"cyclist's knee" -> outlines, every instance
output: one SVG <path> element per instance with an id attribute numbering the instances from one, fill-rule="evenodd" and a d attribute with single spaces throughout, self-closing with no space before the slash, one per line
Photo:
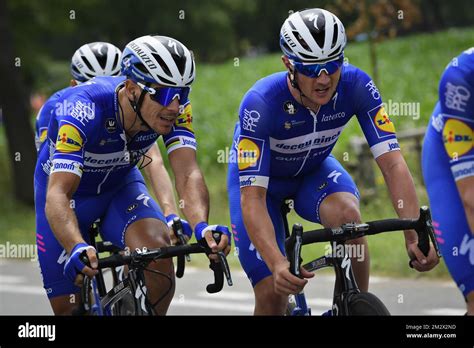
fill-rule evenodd
<path id="1" fill-rule="evenodd" d="M 70 315 L 72 314 L 74 309 L 77 307 L 79 299 L 79 295 L 69 294 L 71 295 L 64 295 L 56 297 L 50 299 L 50 303 L 53 311 L 55 315 Z"/>
<path id="2" fill-rule="evenodd" d="M 126 232 L 125 239 L 126 243 L 131 249 L 147 247 L 149 249 L 158 248 L 171 245 L 171 242 L 168 227 L 165 223 L 157 219 L 148 218 L 137 221 L 130 225 Z"/>
<path id="3" fill-rule="evenodd" d="M 288 302 L 288 297 L 284 295 L 280 295 L 275 292 L 273 282 L 273 277 L 270 276 L 260 281 L 254 288 L 255 298 L 255 315 L 283 315 L 285 312 L 286 306 Z"/>
<path id="4" fill-rule="evenodd" d="M 320 209 L 320 215 L 322 224 L 327 227 L 337 227 L 345 223 L 351 222 L 355 222 L 359 223 L 361 221 L 361 217 L 358 203 L 355 197 L 351 197 L 344 193 L 336 193 L 338 194 L 331 195 L 324 201 Z"/>

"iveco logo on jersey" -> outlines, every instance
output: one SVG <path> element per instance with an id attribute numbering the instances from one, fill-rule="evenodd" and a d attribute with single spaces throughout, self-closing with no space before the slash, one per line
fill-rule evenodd
<path id="1" fill-rule="evenodd" d="M 270 138 L 270 149 L 277 152 L 284 153 L 296 153 L 316 148 L 319 148 L 329 146 L 336 142 L 344 127 L 344 126 L 333 129 L 331 129 L 302 136 L 289 139 L 280 140 L 274 138 Z"/>

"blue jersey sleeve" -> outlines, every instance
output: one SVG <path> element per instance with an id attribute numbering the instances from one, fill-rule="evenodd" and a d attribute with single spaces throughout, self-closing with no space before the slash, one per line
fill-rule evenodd
<path id="1" fill-rule="evenodd" d="M 194 132 L 193 127 L 193 122 L 192 107 L 189 101 L 183 106 L 180 114 L 176 120 L 172 130 L 169 134 L 163 136 L 164 143 L 167 149 L 168 154 L 177 149 L 182 148 L 190 148 L 196 150 L 197 148 L 197 143 Z"/>
<path id="2" fill-rule="evenodd" d="M 473 140 L 474 118 L 474 98 L 472 94 L 474 93 L 474 49 L 465 51 L 462 55 L 453 59 L 444 72 L 439 85 L 439 104 L 442 115 L 443 122 L 442 133 L 443 141 L 446 152 L 450 159 L 450 165 L 455 181 L 474 175 L 474 157 Z"/>
<path id="3" fill-rule="evenodd" d="M 94 135 L 99 127 L 94 125 L 94 121 L 97 117 L 98 110 L 96 110 L 96 104 L 86 97 L 79 93 L 70 95 L 63 99 L 59 100 L 61 106 L 55 110 L 55 118 L 57 122 L 57 134 L 56 139 L 52 139 L 55 143 L 55 147 L 52 159 L 52 166 L 51 173 L 58 172 L 67 172 L 75 174 L 81 177 L 84 165 L 84 152 L 85 145 Z"/>
<path id="4" fill-rule="evenodd" d="M 388 152 L 400 149 L 396 137 L 394 124 L 385 110 L 379 90 L 369 76 L 358 68 L 355 80 L 355 88 L 352 96 L 356 107 L 356 114 L 360 125 L 370 147 L 372 154 L 376 158 Z"/>
<path id="5" fill-rule="evenodd" d="M 239 110 L 240 134 L 236 145 L 237 155 L 237 160 L 239 171 L 240 187 L 251 186 L 258 186 L 267 188 L 270 174 L 270 159 L 269 136 L 271 131 L 270 126 L 271 115 L 268 114 L 270 109 L 259 94 L 254 91 L 250 91 L 244 97 Z"/>
<path id="6" fill-rule="evenodd" d="M 36 118 L 35 127 L 35 143 L 37 151 L 38 151 L 41 144 L 46 140 L 47 136 L 47 131 L 49 122 L 51 118 L 51 113 L 55 110 L 48 107 L 46 102 L 41 108 L 38 113 Z"/>

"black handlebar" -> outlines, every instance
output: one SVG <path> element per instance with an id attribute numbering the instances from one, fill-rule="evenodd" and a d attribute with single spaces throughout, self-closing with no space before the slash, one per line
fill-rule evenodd
<path id="1" fill-rule="evenodd" d="M 290 237 L 286 239 L 285 248 L 290 265 L 290 272 L 296 276 L 300 276 L 301 255 L 301 249 L 302 245 L 321 242 L 329 242 L 333 241 L 340 242 L 344 242 L 351 239 L 355 239 L 367 235 L 372 235 L 385 232 L 415 229 L 418 236 L 418 246 L 425 256 L 429 255 L 431 241 L 439 258 L 441 256 L 434 234 L 429 207 L 423 206 L 420 210 L 420 217 L 417 219 L 390 219 L 374 221 L 360 224 L 352 223 L 348 223 L 336 228 L 327 228 L 304 232 L 301 224 L 295 224 Z"/>
<path id="2" fill-rule="evenodd" d="M 175 217 L 173 220 L 172 228 L 174 233 L 178 239 L 178 245 L 183 245 L 187 244 L 185 237 L 184 238 L 183 227 L 181 221 L 179 217 Z M 177 258 L 177 264 L 176 277 L 181 278 L 183 277 L 185 268 L 185 255 L 178 255 Z M 189 263 L 190 260 L 189 255 L 190 254 L 186 254 L 186 257 Z"/>
<path id="3" fill-rule="evenodd" d="M 206 240 L 204 238 L 197 243 L 163 247 L 150 250 L 137 250 L 129 254 L 122 254 L 116 253 L 104 258 L 98 260 L 98 269 L 118 267 L 125 265 L 133 265 L 136 267 L 146 267 L 150 261 L 166 258 L 178 257 L 191 254 L 204 253 L 207 255 L 213 254 L 212 250 L 208 247 Z M 224 252 L 217 252 L 219 262 L 210 261 L 210 267 L 213 271 L 214 275 L 214 282 L 207 286 L 208 293 L 215 293 L 221 291 L 223 287 L 223 278 L 226 277 L 229 286 L 233 285 L 229 266 Z M 81 259 L 83 263 L 90 267 L 89 261 L 85 252 L 82 252 Z M 213 236 L 217 244 L 220 242 L 221 233 L 214 231 Z M 182 270 L 184 273 L 184 265 Z"/>

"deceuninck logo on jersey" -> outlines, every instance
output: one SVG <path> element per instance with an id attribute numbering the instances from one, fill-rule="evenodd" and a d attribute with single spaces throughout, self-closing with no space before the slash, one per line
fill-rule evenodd
<path id="1" fill-rule="evenodd" d="M 472 149 L 473 145 L 473 132 L 470 126 L 463 122 L 459 120 L 455 119 L 450 119 L 445 122 L 443 130 L 443 140 L 446 151 L 450 158 L 456 158 L 463 155 L 467 153 Z"/>
<path id="2" fill-rule="evenodd" d="M 59 129 L 56 143 L 56 147 L 57 151 L 66 153 L 75 152 L 80 150 L 83 144 L 83 140 L 77 128 L 73 126 L 68 124 L 64 124 Z"/>
<path id="3" fill-rule="evenodd" d="M 259 139 L 245 136 L 240 136 L 238 145 L 237 149 L 238 155 L 237 154 L 238 162 L 238 166 L 239 170 L 257 170 L 259 169 L 262 157 L 262 153 L 264 146 L 264 140 Z"/>

